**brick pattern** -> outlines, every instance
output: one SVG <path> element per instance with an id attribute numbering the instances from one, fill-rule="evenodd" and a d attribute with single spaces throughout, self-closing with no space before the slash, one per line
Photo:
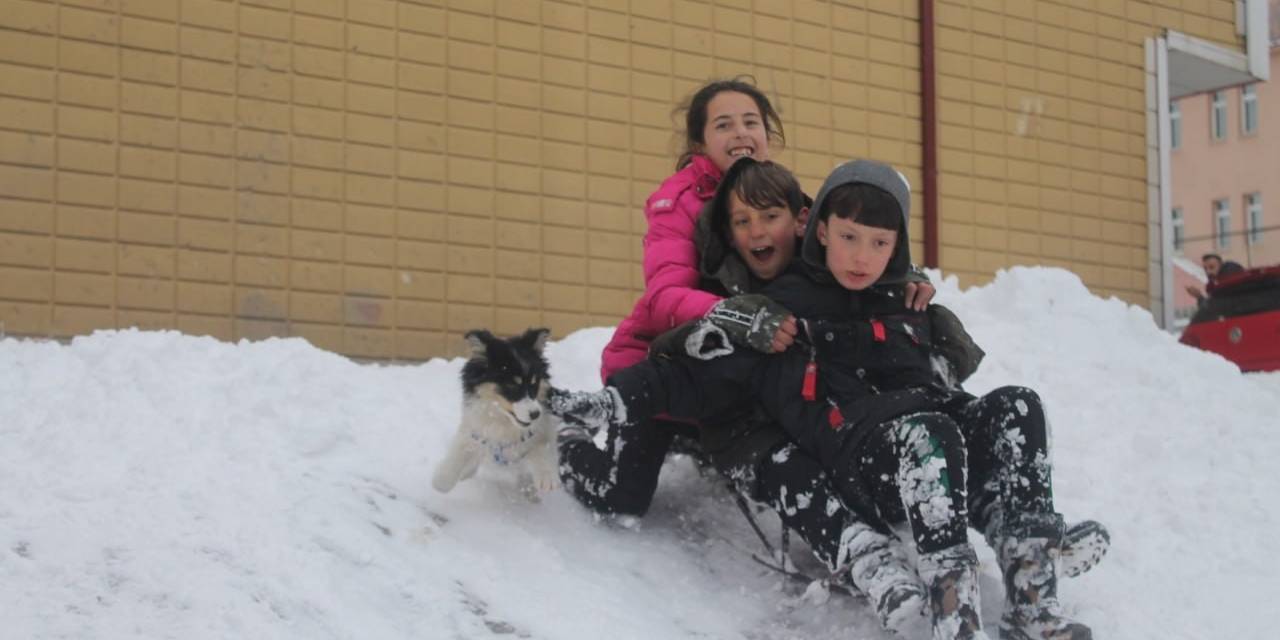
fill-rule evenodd
<path id="1" fill-rule="evenodd" d="M 1234 32 L 1234 4 L 1228 0 L 1098 2 L 1071 0 L 1010 3 L 999 0 L 939 0 L 937 5 L 939 60 L 941 262 L 946 271 L 958 273 L 962 284 L 984 282 L 995 270 L 1018 264 L 1041 264 L 1071 269 L 1096 293 L 1115 296 L 1135 304 L 1148 304 L 1146 79 L 1144 75 L 1144 41 L 1168 27 L 1242 51 L 1242 44 Z"/>
<path id="2" fill-rule="evenodd" d="M 876 0 L 852 6 L 815 0 L 440 2 L 381 0 L 132 2 L 9 0 L 0 16 L 0 333 L 62 337 L 113 327 L 169 328 L 226 339 L 302 336 L 323 348 L 368 359 L 414 359 L 459 353 L 461 332 L 481 325 L 507 334 L 540 324 L 560 335 L 584 326 L 614 323 L 629 310 L 642 285 L 639 267 L 643 199 L 673 168 L 672 106 L 709 77 L 749 73 L 775 98 L 786 124 L 788 147 L 777 155 L 813 190 L 835 162 L 864 155 L 892 162 L 920 185 L 919 78 L 916 0 Z M 1140 2 L 939 0 L 943 267 L 972 283 L 1011 263 L 1048 263 L 1072 268 L 1096 289 L 1136 300 L 1145 286 L 1142 40 L 1166 25 L 1235 47 L 1230 0 Z"/>

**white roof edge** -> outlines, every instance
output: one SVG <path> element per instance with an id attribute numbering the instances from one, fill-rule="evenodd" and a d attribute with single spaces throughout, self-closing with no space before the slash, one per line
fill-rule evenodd
<path id="1" fill-rule="evenodd" d="M 1250 73 L 1248 58 L 1244 55 L 1208 41 L 1193 37 L 1175 30 L 1169 29 L 1166 33 L 1168 48 L 1172 51 L 1179 51 L 1199 57 L 1213 63 L 1244 73 Z"/>

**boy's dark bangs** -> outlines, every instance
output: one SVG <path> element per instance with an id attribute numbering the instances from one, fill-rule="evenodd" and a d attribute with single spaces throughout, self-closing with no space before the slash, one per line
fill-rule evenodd
<path id="1" fill-rule="evenodd" d="M 733 187 L 733 192 L 746 204 L 759 210 L 775 207 L 785 207 L 795 216 L 803 206 L 803 195 L 798 183 L 790 173 L 780 166 L 772 163 L 756 163 L 745 168 L 739 175 Z"/>
<path id="2" fill-rule="evenodd" d="M 861 183 L 850 183 L 835 188 L 823 202 L 823 211 L 819 215 L 820 219 L 825 219 L 831 215 L 870 227 L 901 231 L 903 223 L 903 217 L 897 201 L 886 191 L 875 186 Z"/>

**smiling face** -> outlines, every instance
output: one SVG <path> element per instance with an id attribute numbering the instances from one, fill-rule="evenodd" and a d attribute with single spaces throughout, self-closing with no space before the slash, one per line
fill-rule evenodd
<path id="1" fill-rule="evenodd" d="M 741 258 L 755 276 L 763 280 L 771 280 L 781 274 L 793 257 L 797 238 L 804 232 L 800 217 L 793 214 L 786 206 L 777 205 L 759 209 L 743 201 L 736 192 L 730 194 L 729 207 L 729 230 L 730 242 Z"/>
<path id="2" fill-rule="evenodd" d="M 831 216 L 826 220 L 820 221 L 817 230 L 818 241 L 826 248 L 826 265 L 841 286 L 849 290 L 858 291 L 868 288 L 880 279 L 893 255 L 898 236 L 898 231 L 864 225 L 845 218 Z"/>
<path id="3" fill-rule="evenodd" d="M 740 157 L 750 156 L 761 162 L 769 158 L 768 141 L 768 132 L 759 108 L 755 101 L 748 95 L 734 91 L 722 91 L 707 103 L 706 124 L 704 128 L 700 151 L 710 158 L 723 173 Z"/>

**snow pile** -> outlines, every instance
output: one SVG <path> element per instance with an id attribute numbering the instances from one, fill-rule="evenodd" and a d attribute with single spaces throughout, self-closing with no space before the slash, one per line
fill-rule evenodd
<path id="1" fill-rule="evenodd" d="M 700 476 L 686 460 L 670 463 L 652 513 L 633 528 L 598 522 L 562 492 L 531 505 L 516 496 L 512 479 L 489 471 L 445 496 L 429 490 L 430 471 L 443 453 L 459 414 L 458 360 L 397 367 L 358 365 L 296 339 L 230 344 L 168 332 L 100 332 L 68 344 L 0 340 L 0 619 L 4 638 L 474 638 L 507 633 L 538 638 L 883 638 L 865 604 L 836 596 L 821 605 L 799 599 L 801 589 L 749 561 L 758 544 L 715 478 Z M 1266 615 L 1280 580 L 1272 551 L 1280 482 L 1268 463 L 1280 458 L 1273 410 L 1280 401 L 1280 376 L 1245 376 L 1219 357 L 1185 348 L 1155 327 L 1147 311 L 1090 296 L 1074 275 L 1054 269 L 1014 269 L 982 288 L 959 292 L 954 279 L 941 281 L 939 300 L 956 310 L 989 356 L 968 386 L 975 393 L 1013 382 L 1034 387 L 1046 398 L 1054 429 L 1057 504 L 1069 517 L 1096 517 L 1111 526 L 1115 547 L 1101 567 L 1061 588 L 1067 607 L 1105 638 L 1270 637 L 1278 631 Z M 574 388 L 596 387 L 599 353 L 611 330 L 582 330 L 548 347 L 557 383 Z M 998 617 L 1000 587 L 987 552 L 983 583 L 988 620 Z"/>

